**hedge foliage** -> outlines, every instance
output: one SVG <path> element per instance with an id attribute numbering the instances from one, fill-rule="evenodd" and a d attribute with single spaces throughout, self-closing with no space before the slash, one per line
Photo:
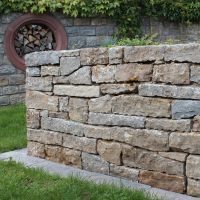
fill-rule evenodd
<path id="1" fill-rule="evenodd" d="M 119 35 L 122 35 L 126 37 L 131 37 L 140 33 L 140 28 L 139 30 L 141 16 L 145 15 L 149 16 L 160 17 L 171 21 L 178 22 L 200 22 L 200 0 L 0 0 L 0 13 L 19 12 L 30 12 L 34 13 L 55 12 L 62 12 L 67 15 L 73 17 L 81 16 L 82 17 L 89 17 L 102 15 L 107 16 L 114 18 L 117 22 L 119 26 Z"/>

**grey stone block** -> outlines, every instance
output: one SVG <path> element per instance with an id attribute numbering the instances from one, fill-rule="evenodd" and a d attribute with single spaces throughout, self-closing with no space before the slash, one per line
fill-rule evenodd
<path id="1" fill-rule="evenodd" d="M 114 34 L 114 26 L 106 25 L 108 26 L 97 26 L 96 29 L 96 35 L 99 36 L 110 36 Z"/>
<path id="2" fill-rule="evenodd" d="M 6 86 L 4 87 L 3 88 L 3 92 L 2 90 L 3 95 L 15 94 L 19 92 L 19 87 L 17 86 Z"/>
<path id="3" fill-rule="evenodd" d="M 9 103 L 9 96 L 0 96 L 0 105 L 2 106 L 10 104 Z"/>
<path id="4" fill-rule="evenodd" d="M 10 104 L 16 104 L 21 103 L 25 103 L 25 93 L 20 93 L 22 94 L 18 94 L 10 95 Z"/>
<path id="5" fill-rule="evenodd" d="M 68 39 L 68 49 L 77 49 L 81 48 L 86 47 L 86 37 L 84 36 L 69 36 Z"/>
<path id="6" fill-rule="evenodd" d="M 81 26 L 79 29 L 79 35 L 82 36 L 95 36 L 96 35 L 96 31 L 95 27 L 89 26 Z"/>
<path id="7" fill-rule="evenodd" d="M 16 71 L 15 67 L 14 67 L 10 65 L 2 65 L 0 68 L 0 75 L 8 75 L 16 73 Z"/>
<path id="8" fill-rule="evenodd" d="M 37 77 L 41 75 L 41 72 L 40 67 L 27 67 L 26 72 L 26 76 L 29 77 Z"/>

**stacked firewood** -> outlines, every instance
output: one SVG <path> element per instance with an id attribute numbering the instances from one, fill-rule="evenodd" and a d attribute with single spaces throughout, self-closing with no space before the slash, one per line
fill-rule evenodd
<path id="1" fill-rule="evenodd" d="M 17 54 L 21 57 L 22 57 L 26 54 L 37 51 L 46 51 L 55 49 L 56 45 L 56 43 L 55 38 L 53 33 L 47 26 L 34 24 L 29 24 L 31 25 L 26 25 L 22 27 L 16 32 L 14 42 L 15 47 Z"/>

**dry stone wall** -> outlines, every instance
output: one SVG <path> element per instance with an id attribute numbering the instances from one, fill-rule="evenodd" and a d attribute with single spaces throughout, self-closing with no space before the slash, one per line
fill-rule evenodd
<path id="1" fill-rule="evenodd" d="M 82 169 L 141 182 L 159 188 L 195 196 L 200 196 L 200 78 L 200 44 L 186 44 L 184 45 L 168 45 L 133 47 L 94 48 L 88 49 L 53 52 L 32 53 L 26 56 L 27 73 L 26 84 L 26 95 L 28 136 L 28 154 L 73 166 Z"/>

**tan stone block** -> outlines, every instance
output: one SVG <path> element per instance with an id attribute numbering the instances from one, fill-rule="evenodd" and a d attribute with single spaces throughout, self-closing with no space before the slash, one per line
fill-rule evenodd
<path id="1" fill-rule="evenodd" d="M 49 117 L 52 118 L 56 118 L 69 120 L 69 114 L 67 111 L 66 113 L 62 112 L 49 112 Z"/>
<path id="2" fill-rule="evenodd" d="M 187 159 L 186 166 L 186 176 L 190 178 L 197 179 L 199 179 L 200 181 L 200 156 L 194 155 L 189 155 Z"/>
<path id="3" fill-rule="evenodd" d="M 166 190 L 173 191 L 171 192 L 184 193 L 185 191 L 185 182 L 184 177 L 172 175 L 170 175 L 162 173 L 150 171 L 145 171 L 141 170 L 139 176 L 139 182 L 149 185 L 153 187 L 154 187 Z"/>
<path id="4" fill-rule="evenodd" d="M 41 69 L 41 76 L 58 76 L 60 73 L 60 68 L 57 66 L 42 66 Z"/>
<path id="5" fill-rule="evenodd" d="M 28 155 L 31 156 L 43 158 L 45 158 L 45 145 L 40 143 L 34 142 L 29 141 L 27 147 Z"/>
<path id="6" fill-rule="evenodd" d="M 120 143 L 99 140 L 97 144 L 97 151 L 101 157 L 105 160 L 115 164 L 117 165 L 121 165 L 121 157 L 122 147 Z"/>
<path id="7" fill-rule="evenodd" d="M 163 157 L 178 161 L 183 162 L 187 161 L 186 160 L 186 158 L 188 154 L 179 152 L 159 152 L 159 156 L 160 155 Z"/>
<path id="8" fill-rule="evenodd" d="M 61 158 L 62 154 L 61 155 L 62 151 L 62 148 L 58 146 L 45 145 L 45 151 L 46 155 L 45 159 L 46 159 L 56 162 L 62 162 L 62 156 Z"/>
<path id="9" fill-rule="evenodd" d="M 27 127 L 30 128 L 36 128 L 36 129 L 40 127 L 40 112 L 38 110 L 32 109 L 28 109 L 27 112 Z"/>
<path id="10" fill-rule="evenodd" d="M 200 181 L 198 180 L 190 179 L 189 177 L 188 181 L 187 194 L 192 196 L 199 197 L 200 197 Z"/>
<path id="11" fill-rule="evenodd" d="M 192 130 L 196 132 L 200 132 L 200 116 L 195 116 L 193 120 L 193 126 Z"/>

